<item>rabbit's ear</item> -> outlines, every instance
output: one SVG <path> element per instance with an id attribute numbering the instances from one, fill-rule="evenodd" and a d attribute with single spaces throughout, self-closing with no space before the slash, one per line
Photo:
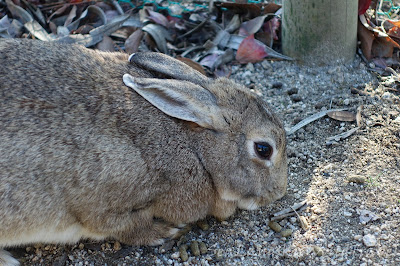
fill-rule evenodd
<path id="1" fill-rule="evenodd" d="M 124 74 L 123 79 L 125 85 L 131 88 L 164 113 L 172 117 L 193 122 L 203 127 L 216 130 L 221 129 L 225 126 L 226 123 L 217 105 L 214 95 L 207 90 L 195 84 L 185 81 L 166 79 L 142 78 L 135 78 L 128 74 Z"/>
<path id="2" fill-rule="evenodd" d="M 174 79 L 181 80 L 185 80 L 204 87 L 209 81 L 209 79 L 198 71 L 189 66 L 182 62 L 171 57 L 161 53 L 151 52 L 145 52 L 143 53 L 135 53 L 129 56 L 129 61 L 134 63 L 143 68 L 166 75 Z"/>

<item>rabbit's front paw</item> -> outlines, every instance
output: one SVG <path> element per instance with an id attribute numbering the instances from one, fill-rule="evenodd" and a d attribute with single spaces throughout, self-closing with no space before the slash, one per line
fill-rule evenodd
<path id="1" fill-rule="evenodd" d="M 121 232 L 115 237 L 122 242 L 127 244 L 140 245 L 150 245 L 154 246 L 163 244 L 166 240 L 177 238 L 180 234 L 181 229 L 179 226 L 175 226 L 169 223 L 165 222 L 161 220 L 155 220 L 150 224 L 145 227 L 137 228 L 130 232 Z"/>
<path id="2" fill-rule="evenodd" d="M 154 241 L 150 242 L 150 245 L 155 246 L 160 245 L 167 241 L 167 240 L 176 238 L 179 234 L 180 236 L 179 232 L 182 230 L 179 228 L 171 227 L 167 232 L 166 230 L 166 235 L 161 238 L 153 240 Z"/>

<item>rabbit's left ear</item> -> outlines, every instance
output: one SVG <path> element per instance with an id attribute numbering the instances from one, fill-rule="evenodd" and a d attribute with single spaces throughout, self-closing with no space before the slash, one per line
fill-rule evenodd
<path id="1" fill-rule="evenodd" d="M 205 128 L 217 130 L 226 126 L 226 123 L 216 102 L 215 96 L 210 92 L 200 86 L 187 81 L 168 79 L 140 78 L 135 78 L 128 74 L 124 74 L 123 81 L 125 85 L 131 88 L 153 105 L 166 114 L 172 117 L 187 121 L 193 122 Z"/>

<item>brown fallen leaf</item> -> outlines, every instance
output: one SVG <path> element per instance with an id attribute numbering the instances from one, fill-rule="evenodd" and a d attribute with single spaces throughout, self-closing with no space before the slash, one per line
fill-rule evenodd
<path id="1" fill-rule="evenodd" d="M 234 13 L 235 14 L 237 14 L 245 16 L 249 18 L 253 18 L 261 15 L 261 6 L 259 5 L 254 4 L 238 3 L 234 3 L 225 2 L 221 3 L 215 3 L 216 6 L 228 9 Z"/>
<path id="2" fill-rule="evenodd" d="M 268 4 L 264 4 L 263 7 L 262 13 L 265 14 L 275 14 L 282 6 L 278 4 L 272 3 L 266 3 Z"/>
<path id="3" fill-rule="evenodd" d="M 332 111 L 327 113 L 327 115 L 331 118 L 340 121 L 350 121 L 348 122 L 354 121 L 356 120 L 356 116 L 355 114 L 348 111 Z"/>
<path id="4" fill-rule="evenodd" d="M 239 35 L 242 36 L 248 36 L 255 33 L 263 26 L 264 22 L 264 21 L 268 15 L 263 15 L 265 16 L 259 16 L 255 18 L 245 22 L 243 22 L 239 30 Z"/>
<path id="5" fill-rule="evenodd" d="M 372 56 L 381 58 L 382 57 L 392 57 L 394 48 L 396 48 L 400 49 L 400 45 L 394 41 L 389 37 L 376 37 L 376 33 L 375 35 L 375 39 L 372 45 Z"/>
<path id="6" fill-rule="evenodd" d="M 184 63 L 189 66 L 198 71 L 204 75 L 206 76 L 206 73 L 204 69 L 199 63 L 195 62 L 194 61 L 190 59 L 185 57 L 177 56 L 176 59 Z"/>
<path id="7" fill-rule="evenodd" d="M 115 50 L 114 43 L 112 39 L 108 36 L 104 35 L 102 41 L 98 42 L 95 47 L 99 50 L 102 51 L 114 52 Z"/>
<path id="8" fill-rule="evenodd" d="M 364 15 L 360 15 L 358 22 L 358 37 L 361 42 L 361 48 L 363 53 L 367 60 L 370 60 L 375 57 L 381 58 L 384 57 L 393 57 L 393 49 L 396 48 L 400 49 L 400 45 L 392 39 L 384 32 L 378 28 L 370 26 L 367 21 Z"/>
<path id="9" fill-rule="evenodd" d="M 125 44 L 125 51 L 129 54 L 131 54 L 137 52 L 142 39 L 144 34 L 142 30 L 140 29 L 138 29 L 135 31 L 126 39 Z"/>
<path id="10" fill-rule="evenodd" d="M 148 19 L 152 20 L 154 22 L 163 26 L 167 28 L 169 25 L 168 19 L 163 15 L 160 13 L 153 11 L 149 9 L 146 9 L 146 11 L 149 15 L 148 14 Z"/>
<path id="11" fill-rule="evenodd" d="M 369 30 L 358 20 L 358 31 L 357 33 L 359 41 L 360 39 L 361 45 L 361 49 L 363 54 L 367 60 L 371 60 L 372 58 L 372 44 L 375 38 L 374 34 Z"/>

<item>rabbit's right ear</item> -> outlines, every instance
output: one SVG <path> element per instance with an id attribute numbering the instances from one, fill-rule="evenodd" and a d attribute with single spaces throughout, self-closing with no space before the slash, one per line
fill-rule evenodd
<path id="1" fill-rule="evenodd" d="M 200 86 L 187 81 L 176 80 L 172 79 L 135 78 L 128 74 L 124 74 L 123 79 L 125 85 L 131 88 L 153 105 L 166 114 L 172 117 L 187 121 L 193 122 L 205 128 L 217 130 L 224 128 L 227 125 L 216 102 L 215 96 L 210 92 Z"/>
<path id="2" fill-rule="evenodd" d="M 140 53 L 134 53 L 129 56 L 129 61 L 138 65 L 143 68 L 166 75 L 174 79 L 181 80 L 185 80 L 201 86 L 206 86 L 210 79 L 196 70 L 184 63 L 176 59 L 161 53 L 153 52 L 144 52 Z"/>

